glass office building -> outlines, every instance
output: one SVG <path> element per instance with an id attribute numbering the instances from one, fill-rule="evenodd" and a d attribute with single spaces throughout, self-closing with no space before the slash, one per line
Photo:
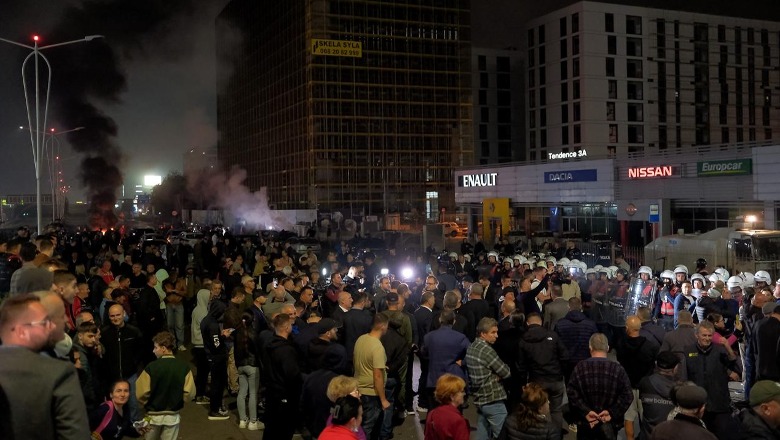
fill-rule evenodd
<path id="1" fill-rule="evenodd" d="M 396 1 L 336 0 L 232 0 L 217 18 L 217 51 L 219 158 L 226 171 L 237 165 L 247 170 L 247 183 L 252 191 L 266 186 L 271 206 L 278 209 L 351 210 L 353 214 L 379 215 L 385 212 L 416 212 L 435 219 L 442 209 L 454 209 L 453 169 L 473 164 L 470 32 L 470 0 L 400 0 Z"/>

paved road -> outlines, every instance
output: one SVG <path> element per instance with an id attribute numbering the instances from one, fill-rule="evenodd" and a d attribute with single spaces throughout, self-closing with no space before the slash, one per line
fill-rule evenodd
<path id="1" fill-rule="evenodd" d="M 262 438 L 263 431 L 250 431 L 238 428 L 237 410 L 235 404 L 235 398 L 225 398 L 231 413 L 231 419 L 226 421 L 211 421 L 207 419 L 208 405 L 197 405 L 191 402 L 186 404 L 182 414 L 182 423 L 179 439 L 212 440 L 242 440 L 246 439 L 257 440 Z M 420 414 L 410 414 L 405 420 L 403 424 L 394 429 L 394 440 L 424 440 L 424 422 L 426 413 Z M 474 427 L 476 426 L 477 415 L 474 405 L 470 405 L 464 413 L 472 428 L 472 438 L 475 437 Z M 189 361 L 189 352 L 176 354 L 181 358 Z M 419 372 L 419 366 L 415 362 L 415 385 Z M 571 440 L 576 438 L 575 434 L 570 434 L 564 439 Z M 296 435 L 295 440 L 301 440 L 300 436 Z"/>

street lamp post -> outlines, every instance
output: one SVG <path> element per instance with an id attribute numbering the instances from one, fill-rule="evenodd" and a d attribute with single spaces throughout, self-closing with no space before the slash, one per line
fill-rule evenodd
<path id="1" fill-rule="evenodd" d="M 48 109 L 51 81 L 51 67 L 49 61 L 40 51 L 47 49 L 72 44 L 91 41 L 98 38 L 103 38 L 103 35 L 92 35 L 79 39 L 39 47 L 39 37 L 35 34 L 32 46 L 3 38 L 0 41 L 32 50 L 23 61 L 21 70 L 28 121 L 30 128 L 30 135 L 36 179 L 37 234 L 42 233 L 43 228 L 41 202 L 41 190 L 40 173 L 43 133 L 41 131 L 41 127 L 45 127 Z M 35 77 L 35 122 L 33 130 L 33 116 L 31 112 L 28 95 L 27 80 L 25 73 L 27 64 L 31 57 L 34 57 Z M 40 103 L 39 58 L 45 62 L 48 72 L 47 79 L 46 98 L 43 113 L 43 124 L 41 124 Z"/>
<path id="2" fill-rule="evenodd" d="M 55 154 L 55 147 L 58 152 L 60 145 L 60 141 L 57 135 L 60 135 L 85 129 L 85 127 L 81 126 L 68 130 L 57 132 L 53 128 L 48 131 L 42 131 L 41 134 L 44 138 L 43 155 L 47 157 L 48 166 L 51 190 L 52 216 L 52 221 L 55 221 L 60 211 L 57 193 L 59 180 L 57 173 L 57 167 L 52 165 L 59 159 L 59 154 Z M 19 129 L 26 129 L 20 125 Z M 30 128 L 27 128 L 28 131 L 34 131 Z"/>

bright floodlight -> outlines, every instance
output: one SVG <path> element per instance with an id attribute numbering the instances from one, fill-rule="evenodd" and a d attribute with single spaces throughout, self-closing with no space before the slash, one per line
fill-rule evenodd
<path id="1" fill-rule="evenodd" d="M 386 268 L 382 268 L 380 271 L 381 275 L 383 275 L 384 276 L 389 274 L 389 269 Z"/>
<path id="2" fill-rule="evenodd" d="M 756 215 L 748 215 L 745 217 L 745 221 L 749 223 L 753 223 L 757 222 L 758 219 Z"/>
<path id="3" fill-rule="evenodd" d="M 144 186 L 151 187 L 158 185 L 160 185 L 162 181 L 162 176 L 156 175 L 145 175 L 144 178 Z"/>
<path id="4" fill-rule="evenodd" d="M 39 40 L 39 36 L 37 35 L 33 35 L 32 39 L 34 40 L 32 41 L 38 42 Z"/>
<path id="5" fill-rule="evenodd" d="M 413 269 L 409 267 L 406 267 L 401 270 L 402 279 L 406 280 L 410 279 L 412 278 L 414 274 Z"/>

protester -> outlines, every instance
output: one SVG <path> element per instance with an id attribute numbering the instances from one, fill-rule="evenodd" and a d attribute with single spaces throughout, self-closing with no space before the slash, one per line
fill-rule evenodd
<path id="1" fill-rule="evenodd" d="M 196 391 L 193 377 L 188 364 L 174 357 L 173 353 L 177 346 L 177 340 L 172 333 L 165 331 L 153 336 L 154 354 L 157 359 L 146 366 L 136 382 L 136 395 L 140 404 L 144 406 L 150 425 L 146 440 L 174 440 L 178 438 L 179 427 L 181 420 L 179 412 L 184 406 L 185 402 L 192 400 Z"/>
<path id="2" fill-rule="evenodd" d="M 126 380 L 120 379 L 111 386 L 108 400 L 91 412 L 89 421 L 90 431 L 93 433 L 91 438 L 97 438 L 96 433 L 100 438 L 107 439 L 120 439 L 125 436 L 137 438 L 148 432 L 149 428 L 141 425 L 134 425 L 134 421 L 125 412 L 125 406 L 129 400 L 130 392 L 130 385 Z"/>
<path id="3" fill-rule="evenodd" d="M 707 393 L 705 389 L 696 385 L 683 385 L 674 391 L 675 399 L 679 407 L 679 412 L 675 415 L 674 419 L 663 422 L 654 428 L 649 440 L 715 440 L 718 438 L 706 429 L 702 420 L 704 413 L 707 400 Z"/>
<path id="4" fill-rule="evenodd" d="M 439 377 L 436 383 L 434 394 L 435 398 L 440 404 L 427 415 L 425 427 L 425 440 L 469 440 L 469 428 L 468 423 L 459 410 L 460 406 L 464 404 L 465 390 L 466 383 L 461 377 L 447 373 Z"/>
<path id="5" fill-rule="evenodd" d="M 512 413 L 507 416 L 503 432 L 507 440 L 554 440 L 561 439 L 561 427 L 550 418 L 550 403 L 547 393 L 541 385 L 532 382 L 523 387 L 520 402 Z"/>

